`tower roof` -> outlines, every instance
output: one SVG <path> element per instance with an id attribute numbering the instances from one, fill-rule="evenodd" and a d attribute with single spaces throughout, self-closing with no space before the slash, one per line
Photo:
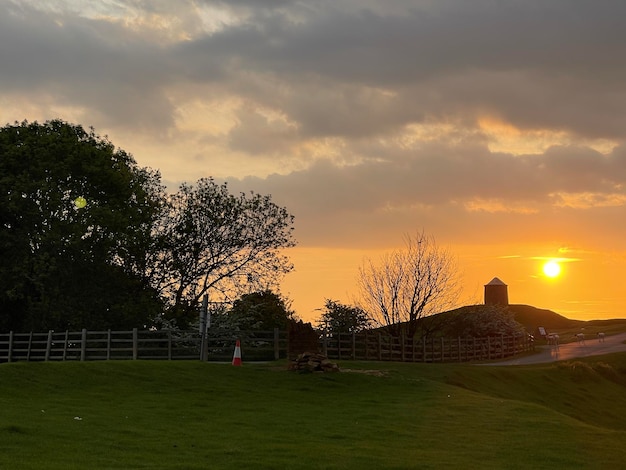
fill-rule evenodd
<path id="1" fill-rule="evenodd" d="M 506 284 L 497 277 L 495 277 L 485 286 L 497 285 L 506 286 Z"/>

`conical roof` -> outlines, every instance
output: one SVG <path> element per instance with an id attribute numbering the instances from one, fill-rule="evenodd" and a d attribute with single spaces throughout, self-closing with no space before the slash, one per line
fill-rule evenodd
<path id="1" fill-rule="evenodd" d="M 485 286 L 497 285 L 506 286 L 506 284 L 497 277 L 495 277 Z"/>

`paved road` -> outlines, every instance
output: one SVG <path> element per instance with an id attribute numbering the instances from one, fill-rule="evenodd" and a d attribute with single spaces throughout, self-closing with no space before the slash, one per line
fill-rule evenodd
<path id="1" fill-rule="evenodd" d="M 616 335 L 606 336 L 604 342 L 600 342 L 595 337 L 588 339 L 583 343 L 577 342 L 559 345 L 558 347 L 550 346 L 537 346 L 543 350 L 536 354 L 528 356 L 486 364 L 487 365 L 520 365 L 546 363 L 564 360 L 570 360 L 579 357 L 583 357 L 608 354 L 618 352 L 626 352 L 626 333 Z"/>

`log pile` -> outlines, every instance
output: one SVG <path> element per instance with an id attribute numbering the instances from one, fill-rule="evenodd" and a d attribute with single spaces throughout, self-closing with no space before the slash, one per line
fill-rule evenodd
<path id="1" fill-rule="evenodd" d="M 339 368 L 337 364 L 332 362 L 325 356 L 318 353 L 305 352 L 301 354 L 289 364 L 289 370 L 301 372 L 338 372 Z"/>

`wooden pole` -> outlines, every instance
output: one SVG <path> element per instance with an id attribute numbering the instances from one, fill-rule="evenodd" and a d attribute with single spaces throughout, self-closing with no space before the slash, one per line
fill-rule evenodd
<path id="1" fill-rule="evenodd" d="M 341 343 L 341 333 L 337 333 L 337 341 L 338 355 L 338 359 L 341 360 L 341 348 L 342 350 Z"/>
<path id="2" fill-rule="evenodd" d="M 134 327 L 132 332 L 133 338 L 133 360 L 137 360 L 138 356 L 138 329 Z"/>
<path id="3" fill-rule="evenodd" d="M 81 336 L 81 361 L 85 361 L 86 359 L 86 351 L 87 335 L 87 331 L 86 329 L 82 329 Z"/>
<path id="4" fill-rule="evenodd" d="M 62 358 L 63 362 L 64 361 L 66 360 L 67 352 L 69 337 L 69 332 L 70 331 L 66 330 L 65 334 L 63 351 Z"/>
<path id="5" fill-rule="evenodd" d="M 111 338 L 111 331 L 109 328 L 107 331 L 107 360 L 110 360 L 111 354 L 112 339 Z"/>
<path id="6" fill-rule="evenodd" d="M 172 337 L 171 330 L 168 329 L 167 331 L 168 347 L 168 360 L 172 360 Z"/>
<path id="7" fill-rule="evenodd" d="M 10 331 L 9 334 L 9 342 L 7 354 L 7 362 L 12 362 L 12 358 L 13 340 L 13 331 Z"/>
<path id="8" fill-rule="evenodd" d="M 445 341 L 443 336 L 441 339 L 441 362 L 444 362 L 445 357 Z"/>
<path id="9" fill-rule="evenodd" d="M 50 357 L 52 342 L 52 340 L 53 330 L 49 330 L 47 340 L 45 356 L 44 360 L 49 362 Z"/>
<path id="10" fill-rule="evenodd" d="M 280 358 L 279 336 L 279 330 L 278 328 L 274 328 L 274 359 L 277 360 Z"/>
<path id="11" fill-rule="evenodd" d="M 31 348 L 32 346 L 33 332 L 31 331 L 30 333 L 28 345 L 27 354 L 27 361 L 30 361 Z"/>

